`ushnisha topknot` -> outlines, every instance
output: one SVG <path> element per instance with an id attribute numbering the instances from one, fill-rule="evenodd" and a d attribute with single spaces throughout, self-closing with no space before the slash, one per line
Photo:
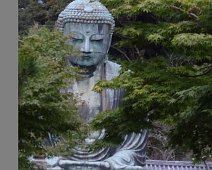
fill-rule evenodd
<path id="1" fill-rule="evenodd" d="M 113 32 L 113 28 L 114 30 L 115 23 L 114 19 L 111 14 L 108 10 L 103 4 L 96 0 L 75 0 L 68 5 L 67 5 L 65 9 L 59 14 L 58 19 L 56 22 L 56 27 L 59 31 L 63 32 L 64 27 L 65 23 L 69 22 L 84 23 L 98 23 L 108 24 L 110 25 L 111 35 Z"/>

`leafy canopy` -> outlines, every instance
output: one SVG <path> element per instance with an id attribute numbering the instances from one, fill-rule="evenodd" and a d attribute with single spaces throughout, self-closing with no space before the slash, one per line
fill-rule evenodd
<path id="1" fill-rule="evenodd" d="M 168 134 L 170 138 L 169 145 L 173 147 L 177 146 L 186 151 L 192 151 L 195 160 L 205 160 L 211 156 L 212 148 L 211 144 L 212 118 L 212 105 L 211 101 L 212 95 L 212 66 L 211 62 L 212 58 L 212 5 L 209 1 L 203 0 L 144 0 L 101 0 L 112 12 L 115 17 L 117 25 L 114 36 L 114 40 L 112 44 L 113 51 L 116 56 L 124 56 L 128 61 L 122 63 L 122 70 L 119 76 L 111 81 L 101 81 L 96 85 L 95 90 L 99 92 L 106 88 L 121 88 L 126 89 L 127 93 L 120 108 L 114 111 L 109 111 L 99 114 L 92 123 L 93 127 L 97 129 L 106 128 L 107 137 L 106 140 L 115 140 L 132 131 L 137 132 L 144 128 L 154 128 L 154 122 L 159 121 L 172 127 Z"/>
<path id="2" fill-rule="evenodd" d="M 81 122 L 76 111 L 75 102 L 71 94 L 64 93 L 62 90 L 75 78 L 75 70 L 72 68 L 65 65 L 65 57 L 70 54 L 73 50 L 70 46 L 65 44 L 66 38 L 61 33 L 54 31 L 50 31 L 44 27 L 39 28 L 35 26 L 30 32 L 29 35 L 19 38 L 18 70 L 19 90 L 18 100 L 19 128 L 19 137 L 18 141 L 19 151 L 19 166 L 22 167 L 24 166 L 28 156 L 35 155 L 41 155 L 54 153 L 56 152 L 49 152 L 48 148 L 44 144 L 44 140 L 48 135 L 50 133 L 58 136 L 69 137 L 69 146 L 72 147 L 80 137 L 81 127 Z M 57 146 L 64 150 L 68 149 L 66 143 L 62 142 Z M 58 149 L 56 154 L 59 154 Z"/>
<path id="3" fill-rule="evenodd" d="M 55 25 L 55 21 L 56 21 L 59 14 L 65 7 L 69 2 L 70 4 L 70 0 L 23 0 L 18 0 L 18 21 L 19 35 L 27 34 L 30 28 L 36 23 L 37 23 L 40 25 L 44 25 L 51 29 L 53 29 Z"/>

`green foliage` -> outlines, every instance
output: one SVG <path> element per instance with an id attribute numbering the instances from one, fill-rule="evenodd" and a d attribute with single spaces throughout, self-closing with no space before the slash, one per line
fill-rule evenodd
<path id="1" fill-rule="evenodd" d="M 71 148 L 80 137 L 81 121 L 76 113 L 75 102 L 73 99 L 72 94 L 67 94 L 60 90 L 64 89 L 75 77 L 75 70 L 65 65 L 65 57 L 70 54 L 73 50 L 70 46 L 65 44 L 66 38 L 61 33 L 54 31 L 49 31 L 46 27 L 39 28 L 36 26 L 31 29 L 30 34 L 19 39 L 18 73 L 19 87 L 18 109 L 19 119 L 19 137 L 18 141 L 19 151 L 19 162 L 20 168 L 24 166 L 28 156 L 39 154 L 37 155 L 55 154 L 55 152 L 48 150 L 49 148 L 44 146 L 44 140 L 48 135 L 48 133 L 59 135 L 63 135 L 64 139 L 69 138 L 66 142 L 69 142 Z M 67 145 L 61 147 L 61 146 L 65 144 L 64 142 L 57 146 L 64 149 Z M 59 154 L 58 149 L 56 154 Z"/>
<path id="2" fill-rule="evenodd" d="M 111 81 L 102 81 L 97 83 L 95 90 L 99 92 L 106 88 L 124 88 L 127 92 L 123 100 L 121 107 L 114 111 L 108 111 L 98 115 L 92 124 L 94 128 L 98 129 L 105 128 L 107 136 L 106 140 L 112 140 L 116 141 L 121 138 L 126 134 L 133 131 L 136 132 L 143 128 L 154 128 L 154 123 L 159 121 L 163 124 L 169 125 L 171 129 L 168 134 L 169 138 L 169 145 L 173 147 L 177 147 L 185 151 L 192 151 L 195 160 L 205 160 L 211 156 L 212 149 L 211 142 L 212 137 L 210 132 L 212 129 L 211 121 L 212 121 L 211 95 L 212 87 L 212 67 L 211 63 L 212 59 L 212 38 L 211 25 L 206 23 L 211 23 L 212 14 L 211 12 L 212 4 L 208 1 L 200 0 L 196 1 L 192 0 L 159 0 L 155 1 L 149 0 L 136 1 L 126 0 L 122 1 L 116 0 L 101 0 L 111 10 L 115 17 L 117 26 L 114 36 L 113 46 L 119 49 L 129 61 L 122 64 L 122 70 L 121 75 Z"/>
<path id="3" fill-rule="evenodd" d="M 192 151 L 195 160 L 204 160 L 211 156 L 211 135 L 212 125 L 211 98 L 212 84 L 211 80 L 212 32 L 212 3 L 208 0 L 100 0 L 111 10 L 116 21 L 116 27 L 113 40 L 111 53 L 123 60 L 123 55 L 129 62 L 123 63 L 121 75 L 111 81 L 102 81 L 96 85 L 95 90 L 99 92 L 105 88 L 124 88 L 127 92 L 121 107 L 114 111 L 109 111 L 99 114 L 93 122 L 93 126 L 97 129 L 106 128 L 106 143 L 111 143 L 111 141 L 120 142 L 123 135 L 132 131 L 138 132 L 141 128 L 155 128 L 154 123 L 159 121 L 163 124 L 170 126 L 169 137 L 169 146 L 177 147 L 185 151 Z M 62 66 L 64 61 L 58 56 L 65 56 L 68 49 L 64 46 L 58 33 L 54 32 L 49 34 L 44 30 L 20 39 L 19 48 L 19 110 L 25 115 L 18 121 L 22 121 L 20 135 L 25 140 L 21 141 L 24 148 L 20 153 L 24 159 L 36 148 L 41 149 L 41 139 L 46 136 L 47 132 L 58 134 L 70 127 L 69 136 L 73 139 L 78 137 L 75 127 L 75 108 L 72 101 L 72 97 L 57 92 L 64 87 L 66 78 L 70 80 L 74 71 Z M 44 0 L 42 5 L 35 1 L 19 0 L 19 34 L 28 33 L 28 28 L 36 22 L 52 29 L 59 13 L 70 1 Z M 64 114 L 71 116 L 63 127 Z M 100 141 L 98 145 L 105 145 L 105 141 Z M 47 119 L 40 120 L 38 115 L 40 115 Z M 28 120 L 36 123 L 28 124 Z M 62 124 L 56 124 L 60 120 Z"/>
<path id="4" fill-rule="evenodd" d="M 41 0 L 44 2 L 39 4 L 37 0 L 27 0 L 29 1 L 23 0 L 19 0 L 18 3 L 18 21 L 19 35 L 26 34 L 28 33 L 29 28 L 33 26 L 36 22 L 37 23 L 40 25 L 44 25 L 51 29 L 53 29 L 55 25 L 55 21 L 56 21 L 59 14 L 70 1 L 68 0 Z"/>

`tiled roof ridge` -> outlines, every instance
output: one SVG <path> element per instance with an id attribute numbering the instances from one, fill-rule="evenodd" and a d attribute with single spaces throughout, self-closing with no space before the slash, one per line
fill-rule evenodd
<path id="1" fill-rule="evenodd" d="M 155 164 L 159 163 L 157 164 L 163 163 L 168 165 L 169 164 L 174 164 L 172 163 L 177 164 L 183 165 L 182 164 L 182 163 L 188 165 L 186 164 L 191 165 L 198 165 L 200 164 L 195 164 L 191 161 L 173 161 L 159 160 L 148 160 L 150 159 L 146 160 L 146 163 L 149 164 Z M 208 161 L 206 161 L 206 164 L 208 164 L 212 165 L 212 162 Z"/>
<path id="2" fill-rule="evenodd" d="M 146 167 L 150 168 L 151 169 L 162 169 L 160 170 L 165 169 L 163 170 L 168 169 L 173 170 L 181 168 L 186 169 L 206 169 L 206 166 L 207 164 L 207 168 L 210 170 L 212 170 L 212 162 L 207 161 L 205 166 L 205 164 L 203 163 L 199 164 L 195 164 L 191 161 L 172 161 L 156 160 L 146 160 Z"/>

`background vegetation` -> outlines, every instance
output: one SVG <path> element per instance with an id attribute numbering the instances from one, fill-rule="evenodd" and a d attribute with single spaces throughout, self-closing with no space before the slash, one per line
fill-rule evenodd
<path id="1" fill-rule="evenodd" d="M 196 160 L 204 160 L 211 157 L 211 143 L 212 137 L 210 132 L 212 129 L 212 112 L 211 107 L 212 77 L 211 73 L 212 67 L 211 63 L 212 49 L 212 5 L 210 1 L 204 0 L 126 0 L 122 1 L 102 0 L 112 12 L 116 19 L 116 23 L 115 38 L 112 45 L 112 53 L 128 61 L 122 63 L 122 74 L 113 80 L 108 82 L 103 81 L 98 83 L 96 87 L 96 91 L 100 91 L 105 88 L 122 88 L 127 89 L 127 94 L 123 101 L 123 105 L 115 111 L 99 114 L 93 124 L 94 128 L 106 128 L 109 140 L 115 140 L 132 131 L 138 131 L 142 128 L 149 128 L 158 135 L 158 130 L 161 129 L 164 135 L 168 137 L 167 143 L 173 148 L 191 152 Z"/>
<path id="2" fill-rule="evenodd" d="M 102 81 L 97 84 L 95 90 L 99 92 L 105 88 L 125 88 L 128 92 L 121 107 L 114 111 L 99 114 L 92 124 L 94 128 L 105 128 L 108 135 L 106 141 L 116 141 L 121 139 L 123 135 L 132 131 L 138 131 L 142 128 L 150 128 L 150 133 L 148 155 L 150 159 L 180 160 L 185 159 L 190 159 L 190 153 L 195 161 L 205 161 L 211 157 L 212 123 L 212 109 L 211 111 L 212 85 L 211 73 L 212 67 L 211 61 L 212 51 L 212 5 L 210 0 L 101 0 L 108 8 L 112 13 L 116 21 L 116 28 L 114 34 L 110 52 L 110 58 L 122 64 L 122 71 L 119 77 L 109 82 Z M 28 119 L 27 114 L 33 114 L 32 118 L 38 119 L 37 113 L 34 113 L 36 109 L 31 109 L 32 102 L 37 107 L 43 100 L 40 95 L 35 95 L 34 91 L 44 89 L 45 95 L 49 97 L 50 93 L 55 103 L 59 102 L 65 108 L 70 107 L 75 108 L 72 104 L 67 105 L 66 98 L 57 92 L 62 86 L 61 78 L 67 77 L 63 69 L 62 61 L 66 51 L 67 51 L 63 45 L 61 37 L 52 32 L 48 34 L 45 30 L 44 34 L 37 36 L 37 34 L 30 35 L 20 41 L 19 51 L 19 85 L 20 91 L 19 98 L 19 115 L 23 114 L 23 117 L 19 116 L 20 121 Z M 36 23 L 40 25 L 44 25 L 53 30 L 55 21 L 58 15 L 70 1 L 66 0 L 45 0 L 41 1 L 29 0 L 19 0 L 19 35 L 29 34 L 29 28 Z M 42 123 L 42 128 L 45 136 L 47 132 L 55 128 L 54 133 L 58 127 L 68 127 L 62 126 L 64 115 L 71 115 L 71 123 L 74 131 L 70 134 L 75 134 L 78 124 L 72 124 L 75 119 L 73 110 L 62 109 L 60 124 L 50 123 L 57 127 L 51 128 L 48 127 L 49 123 Z M 42 107 L 42 113 L 53 113 L 50 115 L 56 115 L 61 111 L 56 111 L 54 106 L 49 102 L 44 100 L 48 107 Z M 62 74 L 51 67 L 52 55 L 59 60 Z M 20 135 L 24 132 L 23 136 L 29 136 L 28 132 L 22 131 L 29 128 L 19 127 Z M 27 102 L 27 109 L 29 105 L 31 111 L 27 113 L 23 101 Z M 51 75 L 56 83 L 49 86 Z M 31 125 L 36 126 L 37 121 L 33 120 Z M 47 41 L 48 37 L 52 35 L 51 41 Z M 47 63 L 48 67 L 43 67 L 43 63 Z M 25 123 L 19 123 L 19 125 L 25 125 Z M 38 146 L 31 144 L 27 146 Z M 25 58 L 23 63 L 21 58 Z M 52 71 L 48 73 L 48 68 Z M 52 122 L 57 122 L 57 118 Z"/>
<path id="3" fill-rule="evenodd" d="M 18 78 L 19 87 L 18 102 L 18 115 L 19 131 L 18 135 L 19 137 L 18 141 L 19 151 L 19 168 L 27 169 L 27 158 L 32 155 L 47 156 L 53 154 L 65 154 L 80 138 L 81 132 L 82 130 L 81 121 L 77 113 L 72 95 L 61 91 L 63 89 L 72 81 L 75 76 L 75 70 L 65 65 L 64 57 L 72 52 L 72 48 L 64 43 L 66 38 L 59 32 L 51 31 L 45 27 L 39 28 L 35 26 L 30 31 L 28 35 L 19 39 Z M 66 140 L 61 140 L 54 149 L 49 147 L 48 141 L 45 142 L 49 134 L 53 134 L 57 137 L 62 137 Z"/>

